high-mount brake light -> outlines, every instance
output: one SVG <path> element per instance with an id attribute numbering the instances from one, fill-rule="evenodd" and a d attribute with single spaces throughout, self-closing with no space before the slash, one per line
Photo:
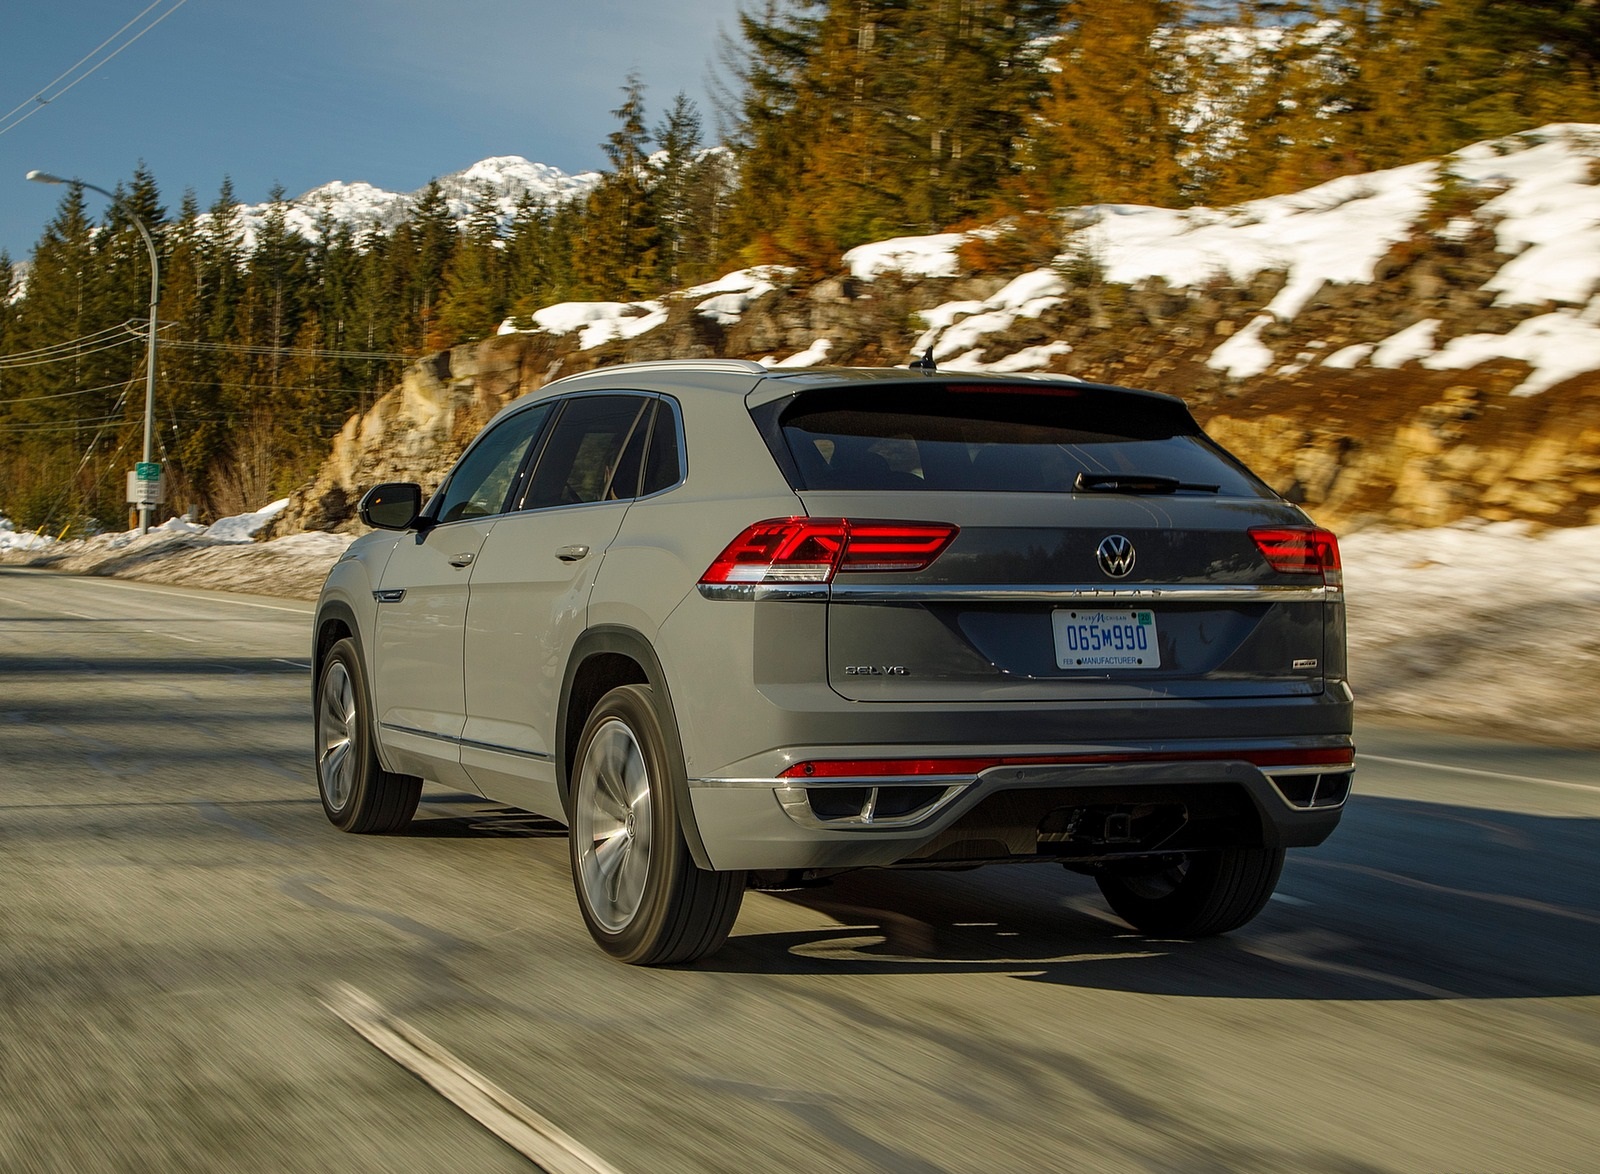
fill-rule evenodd
<path id="1" fill-rule="evenodd" d="M 1055 385 L 1032 385 L 1021 383 L 1002 383 L 998 384 L 946 384 L 945 391 L 951 394 L 996 394 L 1069 398 L 1079 397 L 1082 393 L 1078 388 Z"/>
<path id="2" fill-rule="evenodd" d="M 813 584 L 830 582 L 837 571 L 884 572 L 918 571 L 930 565 L 953 539 L 959 528 L 950 524 L 795 517 L 764 520 L 747 528 L 720 553 L 699 580 L 703 584 Z"/>
<path id="3" fill-rule="evenodd" d="M 1292 574 L 1320 574 L 1327 585 L 1336 586 L 1342 584 L 1342 566 L 1337 539 L 1330 531 L 1319 528 L 1252 528 L 1250 534 L 1261 553 L 1275 571 Z"/>

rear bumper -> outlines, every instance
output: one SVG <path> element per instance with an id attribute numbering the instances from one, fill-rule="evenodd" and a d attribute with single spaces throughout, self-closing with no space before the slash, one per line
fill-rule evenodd
<path id="1" fill-rule="evenodd" d="M 1300 847 L 1318 845 L 1336 828 L 1348 796 L 1354 768 L 1326 762 L 1328 751 L 1350 748 L 1348 735 L 1223 745 L 1211 740 L 1149 745 L 984 748 L 976 753 L 999 761 L 968 774 L 874 774 L 825 778 L 722 776 L 689 779 L 694 818 L 714 869 L 827 869 L 904 864 L 935 865 L 1046 858 L 1080 862 L 1228 846 Z M 848 748 L 852 760 L 906 756 L 906 746 Z M 793 762 L 845 758 L 836 747 L 792 750 Z M 975 753 L 972 747 L 927 747 L 926 758 L 955 759 Z"/>

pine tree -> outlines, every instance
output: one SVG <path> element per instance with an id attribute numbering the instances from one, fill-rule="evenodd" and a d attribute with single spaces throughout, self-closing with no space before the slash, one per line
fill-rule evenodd
<path id="1" fill-rule="evenodd" d="M 1035 168 L 1046 198 L 1053 202 L 1174 204 L 1182 199 L 1182 169 L 1178 159 L 1183 147 L 1176 90 L 1177 82 L 1161 49 L 1161 33 L 1176 26 L 1183 10 L 1174 0 L 1086 0 L 1070 8 L 1070 23 L 1052 52 L 1059 69 L 1051 75 L 1051 92 L 1043 107 L 1044 125 L 1035 132 Z"/>
<path id="2" fill-rule="evenodd" d="M 702 121 L 695 105 L 684 92 L 678 92 L 667 114 L 654 130 L 654 139 L 660 150 L 652 184 L 653 208 L 659 234 L 658 263 L 654 282 L 660 291 L 680 287 L 686 266 L 697 260 L 687 252 L 691 229 L 694 170 L 702 140 Z"/>
<path id="3" fill-rule="evenodd" d="M 718 53 L 729 78 L 719 96 L 719 111 L 725 123 L 724 134 L 736 158 L 740 181 L 730 209 L 729 234 L 747 263 L 795 262 L 800 257 L 778 240 L 777 226 L 789 220 L 791 207 L 808 196 L 803 183 L 807 155 L 820 136 L 813 107 L 801 103 L 801 86 L 817 52 L 826 0 L 766 0 L 759 9 L 739 8 L 739 37 L 724 40 Z"/>
<path id="4" fill-rule="evenodd" d="M 656 292 L 656 270 L 659 233 L 651 203 L 649 158 L 646 149 L 649 140 L 645 122 L 644 87 L 637 75 L 631 73 L 622 88 L 623 103 L 611 113 L 619 123 L 602 144 L 609 166 L 587 199 L 582 238 L 574 244 L 573 265 L 580 289 L 585 297 L 608 299 L 634 299 Z"/>
<path id="5" fill-rule="evenodd" d="M 503 319 L 507 303 L 498 210 L 492 191 L 485 184 L 476 192 L 473 208 L 458 246 L 445 271 L 436 326 L 429 343 L 430 348 L 442 349 L 491 335 Z"/>
<path id="6" fill-rule="evenodd" d="M 454 216 L 438 182 L 434 180 L 420 193 L 407 221 L 410 230 L 406 237 L 410 247 L 407 299 L 417 317 L 418 341 L 424 343 L 434 329 L 446 271 L 459 245 L 459 235 Z"/>

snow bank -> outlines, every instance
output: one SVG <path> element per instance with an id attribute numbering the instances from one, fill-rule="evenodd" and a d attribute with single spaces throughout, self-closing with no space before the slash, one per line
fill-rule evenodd
<path id="1" fill-rule="evenodd" d="M 208 537 L 225 542 L 242 542 L 253 541 L 255 537 L 268 523 L 288 506 L 290 500 L 286 498 L 274 502 L 255 512 L 221 519 L 211 525 L 206 531 Z"/>
<path id="2" fill-rule="evenodd" d="M 943 233 L 934 235 L 902 237 L 859 246 L 846 252 L 842 260 L 854 277 L 870 282 L 882 274 L 896 272 L 912 277 L 936 278 L 958 276 L 959 270 L 958 246 L 967 238 L 965 233 Z"/>
<path id="3" fill-rule="evenodd" d="M 0 514 L 0 553 L 12 552 L 37 551 L 54 544 L 56 539 L 48 535 L 36 534 L 28 532 L 17 532 L 11 520 Z"/>
<path id="4" fill-rule="evenodd" d="M 665 305 L 658 301 L 628 303 L 610 302 L 578 302 L 560 303 L 537 311 L 531 316 L 535 329 L 558 335 L 580 332 L 579 349 L 589 350 L 613 341 L 636 338 L 664 324 L 667 318 Z M 498 330 L 502 334 L 517 332 L 517 328 L 509 318 Z"/>

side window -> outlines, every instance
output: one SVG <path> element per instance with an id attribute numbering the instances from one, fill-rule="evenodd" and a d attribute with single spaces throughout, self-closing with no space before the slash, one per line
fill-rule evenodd
<path id="1" fill-rule="evenodd" d="M 646 496 L 673 487 L 683 478 L 676 407 L 663 398 L 655 417 L 645 467 L 641 496 Z"/>
<path id="2" fill-rule="evenodd" d="M 652 399 L 633 395 L 579 397 L 568 401 L 539 457 L 529 489 L 522 502 L 522 508 L 540 508 L 630 497 L 635 496 L 634 483 L 628 483 L 621 467 L 623 457 L 642 422 L 647 422 Z"/>
<path id="3" fill-rule="evenodd" d="M 551 413 L 552 405 L 543 404 L 518 413 L 503 421 L 477 442 L 451 472 L 436 518 L 443 523 L 501 513 L 516 483 L 529 448 Z"/>

